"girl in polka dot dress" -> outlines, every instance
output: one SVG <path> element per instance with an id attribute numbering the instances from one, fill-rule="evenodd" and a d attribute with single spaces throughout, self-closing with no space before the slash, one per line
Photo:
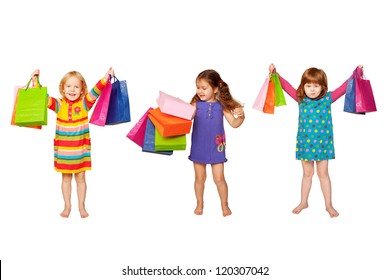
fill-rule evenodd
<path id="1" fill-rule="evenodd" d="M 314 173 L 314 164 L 315 164 L 325 202 L 326 210 L 332 218 L 340 215 L 332 205 L 331 187 L 331 183 L 328 171 L 328 161 L 335 158 L 333 135 L 333 128 L 331 110 L 331 104 L 346 93 L 347 81 L 334 91 L 328 91 L 327 78 L 323 70 L 312 67 L 305 70 L 302 76 L 300 84 L 296 90 L 282 77 L 278 73 L 283 90 L 291 96 L 294 100 L 298 102 L 299 110 L 299 119 L 296 146 L 296 159 L 301 161 L 303 170 L 303 175 L 301 187 L 301 201 L 298 206 L 293 209 L 293 214 L 298 214 L 304 209 L 308 207 L 308 199 Z M 276 72 L 276 67 L 272 63 L 269 67 L 270 74 Z M 362 66 L 358 66 L 359 75 L 362 75 Z"/>

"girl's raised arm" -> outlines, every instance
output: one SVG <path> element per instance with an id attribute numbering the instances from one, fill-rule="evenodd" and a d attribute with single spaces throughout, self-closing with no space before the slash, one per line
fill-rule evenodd
<path id="1" fill-rule="evenodd" d="M 284 91 L 288 94 L 296 101 L 298 101 L 298 100 L 295 87 L 292 87 L 290 83 L 286 81 L 283 77 L 281 77 L 279 73 L 276 72 L 276 68 L 274 64 L 270 64 L 269 66 L 269 70 L 270 76 L 272 73 L 276 73 L 278 74 L 281 85 Z"/>
<path id="2" fill-rule="evenodd" d="M 288 94 L 296 101 L 298 101 L 296 90 L 295 88 L 278 73 L 279 79 L 281 83 L 281 85 L 284 91 Z"/>
<path id="3" fill-rule="evenodd" d="M 339 87 L 331 92 L 332 100 L 332 102 L 334 102 L 338 99 L 343 95 L 347 92 L 346 91 L 348 80 L 350 78 L 352 78 L 355 73 L 355 71 L 353 71 L 352 75 Z M 364 66 L 360 65 L 357 68 L 358 74 L 360 77 L 363 73 L 363 67 Z"/>

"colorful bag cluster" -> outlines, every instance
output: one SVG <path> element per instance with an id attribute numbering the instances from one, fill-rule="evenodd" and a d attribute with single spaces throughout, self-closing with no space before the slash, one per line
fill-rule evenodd
<path id="1" fill-rule="evenodd" d="M 267 76 L 262 86 L 252 107 L 254 109 L 266 113 L 270 114 L 274 114 L 275 106 L 281 106 L 286 105 L 286 102 L 283 90 L 277 73 L 273 73 L 271 76 Z"/>
<path id="2" fill-rule="evenodd" d="M 356 68 L 353 73 L 352 77 L 348 79 L 344 102 L 344 111 L 347 112 L 359 114 L 364 114 L 368 112 L 373 112 L 377 111 L 375 100 L 372 89 L 371 84 L 369 80 L 365 79 L 364 75 L 359 76 L 358 72 L 358 68 Z"/>
<path id="3" fill-rule="evenodd" d="M 47 104 L 48 100 L 47 91 L 47 87 L 42 87 L 39 81 L 39 77 L 36 75 L 36 83 L 33 87 L 29 87 L 32 80 L 32 77 L 25 87 L 15 87 L 15 91 L 17 91 L 14 95 L 14 107 L 11 120 L 11 124 L 24 127 L 30 127 L 40 129 L 43 125 L 47 125 L 47 110 L 48 112 Z"/>
<path id="4" fill-rule="evenodd" d="M 114 76 L 114 82 L 108 81 L 106 86 L 99 98 L 92 114 L 89 122 L 98 126 L 113 125 L 129 122 L 131 121 L 130 110 L 130 106 L 128 93 L 127 84 L 125 80 L 121 81 Z"/>
<path id="5" fill-rule="evenodd" d="M 186 150 L 186 135 L 190 133 L 192 125 L 192 121 L 191 119 L 195 108 L 191 108 L 188 106 L 195 107 L 181 100 L 172 100 L 172 97 L 160 91 L 160 95 L 156 102 L 163 105 L 165 113 L 163 113 L 161 107 L 153 108 L 149 108 L 129 132 L 127 137 L 141 147 L 143 152 L 150 152 L 160 154 L 171 155 L 176 150 Z M 186 118 L 179 117 L 176 115 L 186 116 Z"/>

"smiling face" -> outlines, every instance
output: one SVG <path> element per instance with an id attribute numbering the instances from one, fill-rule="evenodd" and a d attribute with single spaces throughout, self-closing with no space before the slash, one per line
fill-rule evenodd
<path id="1" fill-rule="evenodd" d="M 79 99 L 82 93 L 82 84 L 81 80 L 74 76 L 71 76 L 71 77 L 67 79 L 63 86 L 63 93 L 67 100 L 72 101 Z"/>
<path id="2" fill-rule="evenodd" d="M 200 100 L 203 101 L 210 102 L 214 102 L 216 99 L 216 93 L 218 92 L 218 88 L 213 88 L 206 79 L 201 78 L 196 81 L 196 93 Z"/>
<path id="3" fill-rule="evenodd" d="M 313 83 L 308 83 L 304 84 L 304 91 L 307 97 L 312 98 L 310 99 L 314 99 L 316 98 L 321 94 L 322 88 L 319 84 Z"/>

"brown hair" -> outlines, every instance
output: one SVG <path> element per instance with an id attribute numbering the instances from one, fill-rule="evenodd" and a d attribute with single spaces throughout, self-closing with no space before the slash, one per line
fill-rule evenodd
<path id="1" fill-rule="evenodd" d="M 85 80 L 83 76 L 79 72 L 75 71 L 71 71 L 67 73 L 66 73 L 62 79 L 61 80 L 59 86 L 59 91 L 61 95 L 64 99 L 66 99 L 65 95 L 63 91 L 64 86 L 67 80 L 72 77 L 75 77 L 80 80 L 81 84 L 81 93 L 80 98 L 82 98 L 87 94 L 88 90 L 88 88 Z"/>
<path id="2" fill-rule="evenodd" d="M 218 72 L 209 68 L 208 70 L 205 70 L 198 74 L 196 81 L 203 79 L 214 89 L 218 88 L 216 95 L 216 99 L 221 103 L 223 110 L 229 111 L 233 110 L 238 107 L 243 107 L 240 103 L 233 98 L 230 92 L 228 84 L 222 80 Z M 195 103 L 195 102 L 200 100 L 196 93 L 191 99 L 191 103 Z"/>
<path id="3" fill-rule="evenodd" d="M 300 85 L 299 86 L 297 90 L 297 95 L 298 101 L 302 102 L 305 96 L 306 96 L 304 90 L 304 85 L 308 83 L 320 84 L 321 88 L 321 92 L 319 96 L 315 99 L 319 99 L 321 98 L 327 93 L 328 89 L 327 77 L 325 73 L 322 69 L 314 68 L 316 67 L 312 67 L 305 70 L 305 71 L 302 76 Z"/>

